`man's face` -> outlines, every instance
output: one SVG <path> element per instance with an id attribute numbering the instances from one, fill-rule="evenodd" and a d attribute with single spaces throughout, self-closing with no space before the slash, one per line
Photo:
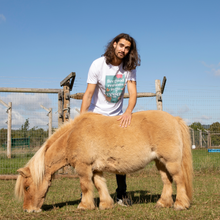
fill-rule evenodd
<path id="1" fill-rule="evenodd" d="M 118 43 L 116 42 L 113 43 L 113 46 L 115 50 L 115 56 L 120 59 L 122 59 L 129 53 L 131 45 L 131 42 L 126 40 L 123 38 L 119 40 Z"/>

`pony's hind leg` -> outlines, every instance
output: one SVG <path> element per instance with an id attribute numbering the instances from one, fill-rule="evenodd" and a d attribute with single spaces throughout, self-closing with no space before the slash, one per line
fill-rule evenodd
<path id="1" fill-rule="evenodd" d="M 82 198 L 80 203 L 77 208 L 82 209 L 95 209 L 93 194 L 94 185 L 92 180 L 93 174 L 91 167 L 91 166 L 82 163 L 75 165 L 75 169 L 80 179 L 80 185 L 82 192 Z"/>
<path id="2" fill-rule="evenodd" d="M 105 178 L 103 177 L 103 173 L 101 172 L 94 172 L 94 174 L 93 178 L 94 184 L 99 193 L 100 201 L 99 208 L 102 210 L 112 208 L 114 204 L 114 202 L 110 195 L 109 194 L 108 189 L 107 187 Z"/>
<path id="3" fill-rule="evenodd" d="M 181 164 L 177 162 L 175 163 L 173 162 L 172 164 L 171 162 L 166 164 L 167 169 L 171 175 L 173 179 L 176 184 L 177 191 L 176 196 L 176 200 L 174 204 L 174 209 L 178 210 L 182 210 L 186 209 L 190 207 L 190 200 L 187 195 L 186 190 L 184 176 L 183 171 L 181 167 Z"/>
<path id="4" fill-rule="evenodd" d="M 160 172 L 163 183 L 164 184 L 163 187 L 162 193 L 160 198 L 157 202 L 156 207 L 171 207 L 173 205 L 172 192 L 172 178 L 168 172 L 164 164 L 162 163 L 158 160 L 156 160 L 156 166 L 159 171 Z"/>

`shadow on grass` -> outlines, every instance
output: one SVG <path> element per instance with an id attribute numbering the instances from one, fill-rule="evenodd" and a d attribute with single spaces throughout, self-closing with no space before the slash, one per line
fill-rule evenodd
<path id="1" fill-rule="evenodd" d="M 135 204 L 142 204 L 151 203 L 155 203 L 159 200 L 160 196 L 160 194 L 152 194 L 148 191 L 140 190 L 136 190 L 138 191 L 131 191 L 127 192 L 128 198 L 131 199 L 132 203 Z M 42 210 L 47 211 L 49 211 L 55 208 L 61 208 L 65 206 L 72 206 L 77 205 L 79 204 L 81 200 L 79 199 L 80 200 L 61 202 L 63 203 L 58 203 L 51 205 L 44 205 L 42 206 Z M 99 197 L 98 197 L 94 199 L 95 204 L 98 208 L 100 201 Z M 111 196 L 115 202 L 116 200 L 116 193 L 112 194 L 111 195 Z M 176 195 L 172 195 L 174 201 L 175 201 Z"/>
<path id="2" fill-rule="evenodd" d="M 58 203 L 51 205 L 43 205 L 42 208 L 43 211 L 49 211 L 55 208 L 56 207 L 61 208 L 65 206 L 71 206 L 78 205 L 80 202 L 80 200 L 76 200 L 74 201 L 70 201 L 59 203 Z"/>
<path id="3" fill-rule="evenodd" d="M 127 193 L 129 198 L 132 200 L 133 204 L 137 204 L 150 203 L 156 203 L 160 198 L 161 194 L 152 194 L 148 191 L 140 190 L 136 190 L 138 191 L 131 191 Z M 176 197 L 176 195 L 172 195 L 173 201 L 175 201 Z"/>

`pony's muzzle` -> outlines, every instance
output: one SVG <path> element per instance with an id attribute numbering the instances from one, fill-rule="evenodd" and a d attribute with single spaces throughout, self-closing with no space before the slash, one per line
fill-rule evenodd
<path id="1" fill-rule="evenodd" d="M 35 212 L 37 213 L 42 211 L 42 209 L 35 210 L 31 210 L 25 209 L 24 212 L 32 213 Z"/>

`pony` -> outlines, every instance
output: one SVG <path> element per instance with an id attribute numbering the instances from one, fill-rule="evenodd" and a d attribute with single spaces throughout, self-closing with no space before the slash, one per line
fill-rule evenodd
<path id="1" fill-rule="evenodd" d="M 102 210 L 114 207 L 114 202 L 109 194 L 103 172 L 109 172 L 123 175 L 143 169 L 148 163 L 154 160 L 157 168 L 161 174 L 163 185 L 162 193 L 155 207 L 173 207 L 177 210 L 181 210 L 188 209 L 192 200 L 193 189 L 192 185 L 193 173 L 191 147 L 191 140 L 188 127 L 180 117 L 175 117 L 165 112 L 157 110 L 150 110 L 148 111 L 137 112 L 132 114 L 132 123 L 126 128 L 119 127 L 118 116 L 109 117 L 94 113 L 88 112 L 80 115 L 63 125 L 51 136 L 46 141 L 42 146 L 23 168 L 18 169 L 18 176 L 15 187 L 15 193 L 16 197 L 23 200 L 23 209 L 28 212 L 40 212 L 47 193 L 52 181 L 53 174 L 59 169 L 67 165 L 71 165 L 75 170 L 79 177 L 82 194 L 81 201 L 78 206 L 79 209 L 95 209 L 93 194 L 94 185 L 98 191 L 100 199 L 99 208 Z M 175 204 L 172 197 L 172 186 L 173 180 L 177 185 Z"/>

